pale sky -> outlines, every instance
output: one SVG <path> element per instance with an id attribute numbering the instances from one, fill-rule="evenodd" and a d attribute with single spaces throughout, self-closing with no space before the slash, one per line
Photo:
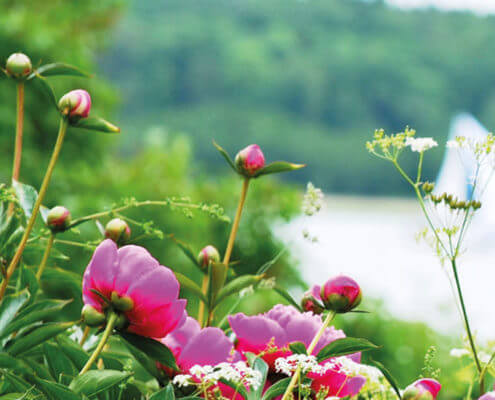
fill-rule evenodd
<path id="1" fill-rule="evenodd" d="M 419 7 L 430 7 L 432 6 L 444 10 L 466 10 L 474 12 L 474 13 L 483 15 L 488 14 L 495 14 L 495 0 L 386 0 L 389 4 L 407 9 Z"/>

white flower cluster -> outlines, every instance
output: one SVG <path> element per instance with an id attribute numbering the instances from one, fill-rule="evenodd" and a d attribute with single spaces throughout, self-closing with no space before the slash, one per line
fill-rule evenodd
<path id="1" fill-rule="evenodd" d="M 301 372 L 306 373 L 313 372 L 320 367 L 317 360 L 315 356 L 311 355 L 299 354 L 294 354 L 287 357 L 280 357 L 275 360 L 275 368 L 277 372 L 285 374 L 290 376 L 295 372 L 298 367 L 301 368 Z"/>
<path id="2" fill-rule="evenodd" d="M 407 137 L 405 143 L 406 146 L 410 146 L 411 150 L 411 151 L 418 152 L 423 152 L 428 150 L 439 145 L 438 144 L 433 138 L 421 138 Z"/>
<path id="3" fill-rule="evenodd" d="M 196 382 L 208 386 L 217 384 L 222 379 L 235 384 L 242 384 L 255 390 L 262 384 L 262 376 L 260 372 L 250 368 L 243 360 L 235 363 L 229 363 L 225 362 L 214 366 L 207 365 L 203 366 L 195 365 L 191 367 L 188 374 L 182 374 L 174 377 L 173 383 L 181 387 L 196 384 Z"/>
<path id="4" fill-rule="evenodd" d="M 351 376 L 360 375 L 366 378 L 370 381 L 378 383 L 383 375 L 380 370 L 372 366 L 355 362 L 348 357 L 339 357 L 334 361 L 340 366 L 340 370 L 346 374 Z"/>
<path id="5" fill-rule="evenodd" d="M 323 194 L 320 188 L 316 188 L 311 182 L 308 182 L 302 205 L 302 209 L 305 215 L 311 216 L 320 211 L 322 206 Z"/>

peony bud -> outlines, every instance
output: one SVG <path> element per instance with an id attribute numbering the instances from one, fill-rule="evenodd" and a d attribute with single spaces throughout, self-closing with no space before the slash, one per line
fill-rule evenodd
<path id="1" fill-rule="evenodd" d="M 112 240 L 119 245 L 124 243 L 128 241 L 131 235 L 131 231 L 129 225 L 123 220 L 119 218 L 115 218 L 108 222 L 105 228 L 105 237 Z"/>
<path id="2" fill-rule="evenodd" d="M 114 290 L 111 294 L 111 303 L 114 308 L 119 311 L 130 311 L 134 308 L 134 304 L 133 300 L 129 297 L 125 296 L 119 296 Z"/>
<path id="3" fill-rule="evenodd" d="M 362 295 L 359 285 L 351 278 L 342 275 L 331 279 L 329 279 L 321 289 L 321 298 L 326 309 L 334 311 L 337 313 L 345 313 L 350 311 L 360 304 Z"/>
<path id="4" fill-rule="evenodd" d="M 97 310 L 93 307 L 87 304 L 83 306 L 82 313 L 81 312 L 82 319 L 86 325 L 91 326 L 89 327 L 94 327 L 102 325 L 105 321 L 106 319 L 105 314 Z"/>
<path id="5" fill-rule="evenodd" d="M 54 233 L 66 231 L 69 226 L 71 222 L 71 215 L 68 209 L 62 206 L 56 206 L 50 210 L 47 216 L 47 225 L 50 230 Z"/>
<path id="6" fill-rule="evenodd" d="M 489 392 L 481 396 L 478 400 L 495 400 L 495 391 L 491 391 L 493 392 Z"/>
<path id="7" fill-rule="evenodd" d="M 265 159 L 263 154 L 259 146 L 255 144 L 252 144 L 243 149 L 244 150 L 239 151 L 235 158 L 235 164 L 237 169 L 239 173 L 249 178 L 250 177 L 254 176 L 257 171 L 264 167 L 265 163 Z"/>
<path id="8" fill-rule="evenodd" d="M 71 119 L 87 118 L 89 114 L 91 107 L 91 98 L 88 92 L 82 89 L 78 89 L 69 92 L 63 96 L 60 100 L 58 105 L 61 112 L 68 115 Z"/>
<path id="9" fill-rule="evenodd" d="M 321 299 L 320 295 L 321 289 L 319 285 L 315 285 L 309 291 L 305 292 L 301 301 L 301 305 L 304 311 L 311 312 L 317 315 L 323 313 L 324 309 L 320 304 Z"/>
<path id="10" fill-rule="evenodd" d="M 10 55 L 6 63 L 6 70 L 9 75 L 15 78 L 23 78 L 29 75 L 32 71 L 32 67 L 31 60 L 25 54 L 21 53 L 15 53 Z"/>
<path id="11" fill-rule="evenodd" d="M 210 245 L 208 245 L 201 250 L 198 255 L 197 260 L 198 263 L 201 268 L 205 268 L 209 266 L 210 262 L 212 262 L 216 263 L 220 262 L 220 255 L 218 251 L 214 246 Z"/>
<path id="12" fill-rule="evenodd" d="M 417 381 L 410 385 L 404 392 L 403 396 L 403 400 L 435 400 L 438 394 L 441 389 L 441 384 L 437 381 L 433 379 L 425 378 Z"/>

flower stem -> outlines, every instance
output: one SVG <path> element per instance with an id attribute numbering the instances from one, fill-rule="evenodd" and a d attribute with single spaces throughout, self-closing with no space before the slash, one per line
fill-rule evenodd
<path id="1" fill-rule="evenodd" d="M 40 281 L 43 273 L 52 248 L 55 236 L 53 233 L 51 233 L 47 243 L 43 257 L 38 269 L 36 276 L 37 280 Z"/>
<path id="2" fill-rule="evenodd" d="M 462 313 L 464 320 L 465 327 L 475 363 L 477 369 L 479 374 L 481 375 L 482 371 L 480 360 L 479 360 L 469 322 L 467 313 L 462 292 L 458 275 L 456 263 L 455 258 L 451 260 L 451 261 L 457 290 L 461 307 Z"/>
<path id="3" fill-rule="evenodd" d="M 34 206 L 19 246 L 7 269 L 5 277 L 0 287 L 0 301 L 4 297 L 9 280 L 18 265 L 28 240 L 30 234 L 33 228 L 42 202 L 44 198 L 60 153 L 67 129 L 68 123 L 67 118 L 63 116 L 60 121 L 60 125 L 57 140 L 53 150 L 51 158 L 48 166 Z"/>
<path id="4" fill-rule="evenodd" d="M 89 370 L 94 362 L 99 356 L 105 345 L 108 339 L 111 335 L 113 331 L 117 318 L 117 313 L 111 312 L 105 329 L 99 342 L 96 348 L 80 372 L 79 375 L 83 374 Z"/>
<path id="5" fill-rule="evenodd" d="M 205 303 L 201 300 L 199 300 L 198 317 L 198 321 L 201 327 L 202 326 L 203 326 L 204 315 L 205 311 Z M 208 275 L 209 274 L 204 274 L 202 282 L 202 285 L 201 289 L 202 293 L 206 296 L 209 284 Z"/>
<path id="6" fill-rule="evenodd" d="M 84 329 L 83 334 L 80 340 L 79 345 L 82 347 L 86 341 L 89 335 L 90 331 L 90 327 L 88 326 L 87 325 Z"/>
<path id="7" fill-rule="evenodd" d="M 307 349 L 307 354 L 311 355 L 326 329 L 327 329 L 329 325 L 334 318 L 337 313 L 333 312 L 329 312 L 323 324 L 320 329 L 315 336 Z M 301 372 L 300 364 L 298 366 L 281 400 L 288 400 L 291 394 L 299 379 Z"/>
<path id="8" fill-rule="evenodd" d="M 17 181 L 19 180 L 21 161 L 22 150 L 23 134 L 24 110 L 24 82 L 20 81 L 17 85 L 17 95 L 16 118 L 16 128 L 15 145 L 13 165 L 12 174 L 12 181 L 16 180 Z M 12 215 L 14 207 L 14 203 L 10 203 L 8 210 L 8 215 Z"/>

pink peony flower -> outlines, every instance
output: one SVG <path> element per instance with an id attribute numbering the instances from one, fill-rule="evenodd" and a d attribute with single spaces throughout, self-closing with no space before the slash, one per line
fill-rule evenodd
<path id="1" fill-rule="evenodd" d="M 329 279 L 321 289 L 321 299 L 327 309 L 340 313 L 345 313 L 350 311 L 360 304 L 362 295 L 360 287 L 352 278 L 343 275 L 330 279 Z"/>
<path id="2" fill-rule="evenodd" d="M 315 393 L 317 393 L 321 390 L 326 392 L 326 396 L 331 397 L 333 396 L 341 398 L 348 396 L 354 396 L 358 394 L 366 382 L 366 378 L 359 376 L 348 377 L 345 373 L 339 371 L 337 366 L 337 369 L 332 369 L 328 370 L 322 374 L 319 374 L 311 372 L 307 374 L 308 378 L 312 379 L 311 386 Z"/>
<path id="3" fill-rule="evenodd" d="M 481 396 L 478 400 L 495 400 L 495 391 L 493 391 L 491 392 L 485 393 L 485 394 Z"/>
<path id="4" fill-rule="evenodd" d="M 128 331 L 147 337 L 160 338 L 165 336 L 185 321 L 185 312 L 186 300 L 178 299 L 179 289 L 179 284 L 174 274 L 169 268 L 162 266 L 151 256 L 147 250 L 139 246 L 129 245 L 118 249 L 115 243 L 107 238 L 96 249 L 83 277 L 83 300 L 86 306 L 91 307 L 100 312 L 104 311 L 109 307 L 118 312 L 126 318 Z"/>
<path id="5" fill-rule="evenodd" d="M 404 392 L 403 399 L 406 400 L 435 400 L 438 394 L 441 389 L 441 384 L 434 379 L 425 378 L 416 381 L 407 388 Z"/>
<path id="6" fill-rule="evenodd" d="M 301 313 L 293 307 L 278 304 L 265 314 L 250 316 L 240 313 L 229 317 L 229 323 L 237 338 L 236 349 L 241 352 L 252 352 L 256 354 L 262 354 L 262 357 L 272 369 L 276 358 L 290 355 L 291 353 L 288 347 L 290 343 L 298 341 L 304 343 L 307 348 L 322 325 L 321 317 L 312 313 Z M 317 354 L 324 346 L 337 339 L 345 337 L 343 332 L 330 327 L 324 333 L 315 348 L 313 354 Z"/>
<path id="7" fill-rule="evenodd" d="M 243 149 L 239 151 L 235 158 L 235 163 L 239 172 L 244 175 L 248 177 L 252 177 L 258 170 L 264 167 L 265 163 L 265 159 L 263 154 L 259 146 L 255 144 L 252 144 Z"/>
<path id="8" fill-rule="evenodd" d="M 84 118 L 88 117 L 91 107 L 91 98 L 88 92 L 82 89 L 78 89 L 69 92 L 62 97 L 59 102 L 59 108 L 62 112 L 67 110 L 69 117 Z"/>

